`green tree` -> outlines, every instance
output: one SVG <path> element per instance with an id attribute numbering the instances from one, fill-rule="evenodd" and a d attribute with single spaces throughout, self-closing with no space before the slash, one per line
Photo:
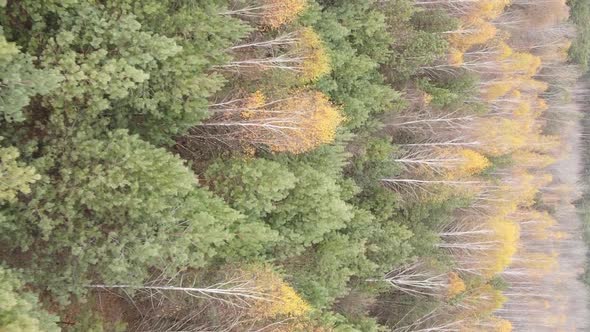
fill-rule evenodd
<path id="1" fill-rule="evenodd" d="M 67 300 L 68 291 L 79 292 L 91 277 L 107 283 L 139 283 L 147 277 L 149 268 L 157 268 L 165 274 L 173 274 L 180 269 L 203 266 L 216 254 L 216 248 L 225 244 L 232 237 L 227 231 L 241 216 L 209 193 L 197 187 L 194 175 L 178 158 L 119 129 L 103 139 L 81 139 L 73 141 L 55 142 L 35 164 L 43 177 L 29 199 L 10 206 L 4 214 L 7 218 L 0 225 L 4 242 L 23 251 L 31 251 L 32 257 L 30 262 L 34 268 L 29 271 L 39 282 L 58 294 L 63 303 Z M 55 265 L 55 259 L 59 259 L 63 264 Z"/>
<path id="2" fill-rule="evenodd" d="M 282 255 L 288 256 L 301 253 L 305 248 L 322 241 L 326 235 L 332 231 L 344 228 L 353 216 L 351 206 L 341 199 L 340 195 L 341 189 L 335 179 L 327 177 L 320 171 L 306 164 L 295 163 L 289 168 L 297 179 L 296 185 L 285 199 L 276 204 L 276 208 L 268 215 L 267 221 L 271 227 L 279 232 L 283 239 L 277 248 Z"/>
<path id="3" fill-rule="evenodd" d="M 316 85 L 319 89 L 330 96 L 336 103 L 344 105 L 343 111 L 347 118 L 345 125 L 349 128 L 358 128 L 373 119 L 371 115 L 393 109 L 395 105 L 401 103 L 401 95 L 383 82 L 383 78 L 379 71 L 379 64 L 388 60 L 389 56 L 389 46 L 391 42 L 385 21 L 385 17 L 374 8 L 371 1 L 366 2 L 342 2 L 335 5 L 325 1 L 326 6 L 322 11 L 316 6 L 311 6 L 302 20 L 304 24 L 313 26 L 330 50 L 332 73 L 319 80 Z"/>
<path id="4" fill-rule="evenodd" d="M 58 332 L 60 329 L 57 324 L 58 318 L 42 309 L 38 302 L 37 296 L 31 293 L 24 291 L 24 284 L 15 272 L 5 267 L 0 266 L 0 331 L 11 332 Z"/>
<path id="5" fill-rule="evenodd" d="M 426 92 L 432 97 L 431 104 L 440 108 L 452 108 L 465 107 L 465 100 L 470 96 L 476 94 L 476 85 L 478 78 L 473 75 L 466 72 L 461 72 L 452 77 L 446 77 L 435 80 L 429 79 L 422 79 L 418 80 L 418 86 Z"/>
<path id="6" fill-rule="evenodd" d="M 264 159 L 233 159 L 225 161 L 220 160 L 209 166 L 205 175 L 209 188 L 220 196 L 234 208 L 253 218 L 261 218 L 274 210 L 276 203 L 286 198 L 289 193 L 296 185 L 297 180 L 294 175 L 279 163 Z"/>
<path id="7" fill-rule="evenodd" d="M 393 82 L 403 82 L 409 79 L 409 77 L 416 74 L 422 66 L 428 65 L 445 54 L 448 47 L 448 42 L 442 36 L 423 31 L 415 31 L 410 33 L 393 48 L 393 52 L 390 60 L 385 66 L 385 76 Z"/>
<path id="8" fill-rule="evenodd" d="M 72 1 L 47 1 L 25 0 L 11 3 L 0 20 L 4 24 L 7 35 L 38 57 L 42 68 L 59 71 L 65 78 L 54 93 L 46 97 L 44 105 L 67 115 L 66 127 L 86 125 L 97 130 L 98 125 L 128 128 L 155 143 L 168 143 L 171 136 L 184 133 L 188 128 L 207 117 L 208 99 L 224 85 L 222 75 L 211 72 L 212 67 L 228 60 L 225 49 L 240 38 L 248 29 L 237 20 L 219 15 L 219 4 L 208 3 L 195 7 L 188 2 L 166 1 L 116 1 L 103 5 L 90 0 Z"/>
<path id="9" fill-rule="evenodd" d="M 17 148 L 13 147 L 0 147 L 0 203 L 15 201 L 19 193 L 25 194 L 29 194 L 31 190 L 30 186 L 41 178 L 35 171 L 33 167 L 27 166 L 16 160 L 19 158 L 20 154 Z"/>
<path id="10" fill-rule="evenodd" d="M 44 70 L 36 68 L 33 64 L 34 58 L 25 54 L 21 53 L 16 45 L 7 41 L 0 25 L 0 114 L 1 120 L 8 122 L 21 122 L 25 120 L 25 115 L 23 108 L 29 105 L 31 98 L 37 95 L 44 95 L 55 89 L 61 78 L 54 70 Z"/>
<path id="11" fill-rule="evenodd" d="M 453 31 L 459 27 L 459 20 L 451 17 L 443 10 L 424 10 L 415 12 L 410 21 L 411 25 L 417 30 L 433 33 L 442 33 L 448 31 Z"/>

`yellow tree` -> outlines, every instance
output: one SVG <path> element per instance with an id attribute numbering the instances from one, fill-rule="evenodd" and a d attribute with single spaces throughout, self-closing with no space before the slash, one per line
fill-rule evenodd
<path id="1" fill-rule="evenodd" d="M 297 294 L 295 290 L 289 285 L 275 272 L 268 266 L 256 266 L 247 268 L 241 273 L 246 280 L 255 280 L 259 288 L 259 292 L 265 294 L 264 298 L 255 299 L 251 305 L 248 314 L 255 318 L 271 319 L 284 318 L 293 318 L 302 317 L 308 314 L 311 310 L 311 306 Z"/>
<path id="2" fill-rule="evenodd" d="M 480 173 L 491 165 L 490 161 L 483 155 L 471 149 L 464 148 L 458 149 L 455 153 L 459 162 L 456 167 L 448 170 L 446 174 L 447 178 L 453 179 L 466 178 L 471 177 Z"/>
<path id="3" fill-rule="evenodd" d="M 521 167 L 532 169 L 543 169 L 555 163 L 556 159 L 549 155 L 530 151 L 522 150 L 516 150 L 512 155 L 512 159 L 515 164 Z"/>
<path id="4" fill-rule="evenodd" d="M 478 136 L 478 141 L 481 142 L 480 149 L 485 153 L 492 156 L 497 156 L 507 154 L 523 147 L 529 142 L 530 134 L 532 127 L 532 119 L 511 119 L 499 117 L 489 117 L 480 119 L 475 127 L 474 135 Z"/>
<path id="5" fill-rule="evenodd" d="M 297 73 L 304 82 L 313 81 L 330 72 L 330 62 L 329 57 L 319 36 L 312 28 L 304 28 L 294 35 L 286 44 L 288 48 L 285 53 L 274 53 L 270 56 L 251 53 L 253 52 L 236 53 L 236 59 L 224 65 L 217 66 L 215 67 L 233 71 L 242 72 L 264 70 L 282 70 Z M 251 46 L 255 47 L 261 44 L 264 46 L 268 44 L 272 45 L 272 41 L 258 43 L 251 43 L 235 46 L 233 50 L 240 50 Z M 280 43 L 286 40 L 276 41 Z"/>
<path id="6" fill-rule="evenodd" d="M 451 272 L 448 277 L 449 279 L 448 287 L 447 292 L 447 298 L 451 299 L 462 293 L 466 290 L 466 286 L 464 281 L 463 280 L 457 273 L 453 272 Z"/>
<path id="7" fill-rule="evenodd" d="M 512 323 L 509 321 L 492 315 L 492 316 L 477 319 L 473 321 L 469 321 L 463 326 L 461 328 L 460 332 L 511 332 L 513 329 Z"/>
<path id="8" fill-rule="evenodd" d="M 496 36 L 497 30 L 493 24 L 485 20 L 478 17 L 473 18 L 468 18 L 463 21 L 460 28 L 458 30 L 445 32 L 450 35 L 449 40 L 454 47 L 459 50 L 465 51 L 476 45 L 482 45 Z"/>
<path id="9" fill-rule="evenodd" d="M 511 0 L 481 0 L 476 2 L 472 8 L 471 12 L 468 16 L 475 17 L 479 17 L 483 19 L 492 20 L 498 17 L 505 10 L 506 6 L 510 5 Z"/>
<path id="10" fill-rule="evenodd" d="M 471 177 L 480 173 L 492 164 L 486 157 L 472 149 L 457 147 L 437 147 L 429 149 L 420 149 L 416 151 L 410 151 L 404 156 L 393 160 L 403 165 L 406 169 L 410 170 L 417 175 L 428 176 L 441 176 L 448 180 L 467 178 Z"/>
<path id="11" fill-rule="evenodd" d="M 238 142 L 242 147 L 247 146 L 267 148 L 275 152 L 301 153 L 309 151 L 321 145 L 333 142 L 335 138 L 337 128 L 345 120 L 339 108 L 333 105 L 325 95 L 319 92 L 307 90 L 298 90 L 286 98 L 269 101 L 263 93 L 257 91 L 246 98 L 214 105 L 212 110 L 215 114 L 213 121 L 194 127 L 187 138 L 213 140 L 227 144 Z"/>
<path id="12" fill-rule="evenodd" d="M 138 327 L 142 331 L 152 330 L 157 331 L 171 331 L 181 330 L 185 331 L 222 330 L 248 330 L 254 327 L 261 329 L 270 325 L 278 325 L 287 320 L 305 320 L 311 309 L 309 304 L 269 266 L 257 264 L 236 267 L 226 266 L 213 277 L 219 280 L 216 284 L 200 287 L 196 285 L 200 277 L 191 272 L 183 273 L 175 278 L 166 278 L 162 276 L 143 285 L 91 285 L 90 288 L 99 289 L 134 291 L 134 301 L 147 301 L 151 304 L 141 313 L 143 318 Z M 210 315 L 218 315 L 220 311 L 230 309 L 232 314 L 218 319 L 214 326 L 208 326 L 211 322 L 201 319 Z"/>
<path id="13" fill-rule="evenodd" d="M 300 13 L 302 13 L 308 4 L 308 0 L 256 0 L 250 5 L 246 7 L 226 11 L 221 14 L 226 15 L 234 15 L 242 17 L 246 19 L 254 20 L 264 27 L 275 29 L 280 27 L 285 24 L 289 23 L 296 19 Z"/>
<path id="14" fill-rule="evenodd" d="M 510 61 L 504 61 L 502 64 L 502 70 L 505 72 L 514 73 L 518 73 L 529 76 L 534 76 L 540 68 L 542 62 L 540 57 L 524 52 L 515 52 L 507 59 Z"/>

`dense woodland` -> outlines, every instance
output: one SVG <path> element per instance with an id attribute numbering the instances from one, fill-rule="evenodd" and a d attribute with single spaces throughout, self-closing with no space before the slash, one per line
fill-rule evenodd
<path id="1" fill-rule="evenodd" d="M 584 111 L 590 95 L 584 75 L 590 60 L 590 0 L 535 0 L 0 0 L 0 331 L 304 331 L 366 332 L 455 331 L 585 331 L 590 328 L 586 290 L 581 286 L 586 250 L 580 232 L 580 219 L 586 219 L 590 239 L 590 192 L 577 179 L 590 164 L 590 122 Z"/>

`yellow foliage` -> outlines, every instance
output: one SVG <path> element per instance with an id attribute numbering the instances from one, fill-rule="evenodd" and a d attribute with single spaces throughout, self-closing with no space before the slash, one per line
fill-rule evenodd
<path id="1" fill-rule="evenodd" d="M 549 234 L 552 239 L 558 240 L 562 240 L 571 238 L 570 234 L 569 234 L 565 232 L 553 232 Z"/>
<path id="2" fill-rule="evenodd" d="M 509 153 L 525 146 L 531 129 L 532 119 L 511 119 L 497 117 L 493 118 L 487 118 L 479 120 L 478 129 L 475 134 L 479 136 L 477 140 L 483 143 L 481 148 L 487 155 L 497 156 Z"/>
<path id="3" fill-rule="evenodd" d="M 495 83 L 494 83 L 489 86 L 485 91 L 482 96 L 488 101 L 492 101 L 504 96 L 513 88 L 513 83 L 509 81 L 503 81 Z"/>
<path id="4" fill-rule="evenodd" d="M 335 138 L 337 128 L 345 119 L 341 114 L 340 109 L 334 106 L 325 95 L 319 92 L 300 92 L 293 98 L 288 99 L 283 105 L 284 109 L 292 113 L 291 117 L 297 117 L 301 129 L 290 131 L 291 139 L 281 144 L 276 144 L 270 143 L 272 150 L 276 152 L 285 152 L 300 153 L 309 151 L 320 145 L 333 142 Z M 303 114 L 300 110 L 307 110 Z"/>
<path id="5" fill-rule="evenodd" d="M 247 98 L 243 109 L 241 113 L 242 118 L 247 119 L 251 118 L 255 114 L 256 110 L 262 107 L 266 104 L 266 96 L 260 91 L 256 91 Z"/>
<path id="6" fill-rule="evenodd" d="M 504 319 L 500 319 L 497 326 L 495 327 L 495 331 L 498 332 L 511 332 L 513 329 L 512 323 L 509 321 Z"/>
<path id="7" fill-rule="evenodd" d="M 524 101 L 520 103 L 519 103 L 515 110 L 513 112 L 514 115 L 518 117 L 530 116 L 531 114 L 531 106 L 529 102 L 525 101 Z"/>
<path id="8" fill-rule="evenodd" d="M 254 158 L 256 153 L 256 149 L 253 147 L 249 145 L 242 147 L 242 153 L 244 154 L 245 158 L 246 159 L 250 159 Z"/>
<path id="9" fill-rule="evenodd" d="M 432 101 L 433 100 L 433 96 L 431 94 L 425 93 L 424 92 L 423 98 L 423 102 L 425 105 L 429 105 Z"/>
<path id="10" fill-rule="evenodd" d="M 542 212 L 534 210 L 528 211 L 520 211 L 518 220 L 521 222 L 528 222 L 533 221 L 541 225 L 546 228 L 554 226 L 556 224 L 556 220 L 547 212 Z"/>
<path id="11" fill-rule="evenodd" d="M 449 54 L 448 57 L 448 61 L 451 66 L 454 66 L 459 67 L 463 64 L 464 60 L 464 53 L 459 50 L 456 49 L 452 49 Z"/>
<path id="12" fill-rule="evenodd" d="M 314 92 L 309 97 L 302 100 L 291 99 L 290 102 L 293 104 L 291 108 L 304 108 L 308 107 L 314 110 L 310 116 L 302 119 L 302 127 L 306 130 L 300 131 L 301 143 L 298 147 L 292 146 L 289 151 L 298 151 L 305 152 L 319 145 L 330 143 L 334 141 L 337 128 L 345 119 L 341 114 L 340 109 L 331 104 L 327 96 L 319 92 Z M 279 148 L 274 148 L 275 151 L 283 149 Z"/>
<path id="13" fill-rule="evenodd" d="M 523 253 L 522 255 L 524 259 L 523 265 L 528 268 L 533 269 L 547 273 L 553 270 L 557 265 L 557 259 L 558 255 L 555 253 L 551 254 L 528 252 L 530 253 Z"/>
<path id="14" fill-rule="evenodd" d="M 447 298 L 452 298 L 462 293 L 466 290 L 466 286 L 465 283 L 456 272 L 452 272 L 450 273 L 449 274 L 449 286 L 447 292 Z"/>
<path id="15" fill-rule="evenodd" d="M 509 58 L 513 53 L 513 49 L 506 43 L 502 41 L 498 45 L 499 50 L 500 48 L 499 59 L 502 60 Z"/>
<path id="16" fill-rule="evenodd" d="M 494 218 L 487 223 L 489 223 L 494 232 L 494 236 L 500 245 L 488 254 L 493 256 L 492 264 L 487 271 L 489 276 L 504 270 L 511 264 L 513 258 L 517 251 L 518 242 L 520 235 L 519 228 L 517 224 L 506 219 Z"/>
<path id="17" fill-rule="evenodd" d="M 264 10 L 262 16 L 261 24 L 264 26 L 275 29 L 280 27 L 285 24 L 289 23 L 296 19 L 299 14 L 307 7 L 307 0 L 261 0 L 261 6 Z"/>
<path id="18" fill-rule="evenodd" d="M 241 273 L 249 280 L 255 280 L 256 284 L 264 295 L 264 299 L 257 300 L 250 309 L 250 314 L 254 317 L 268 319 L 282 317 L 301 317 L 307 314 L 311 311 L 311 306 L 301 298 L 292 287 L 285 283 L 279 275 L 266 266 L 252 266 Z"/>
<path id="19" fill-rule="evenodd" d="M 491 164 L 487 158 L 481 154 L 473 150 L 469 149 L 461 149 L 457 152 L 462 161 L 458 168 L 453 170 L 449 173 L 449 177 L 456 178 L 475 175 L 480 173 L 484 170 L 491 165 Z"/>
<path id="20" fill-rule="evenodd" d="M 496 36 L 497 30 L 495 25 L 480 18 L 476 17 L 477 18 L 470 18 L 465 21 L 461 28 L 466 32 L 454 34 L 449 38 L 450 43 L 456 47 L 454 48 L 464 51 L 476 45 L 480 45 L 485 43 Z"/>
<path id="21" fill-rule="evenodd" d="M 510 97 L 514 99 L 518 99 L 522 97 L 522 94 L 520 90 L 515 90 L 511 92 Z"/>
<path id="22" fill-rule="evenodd" d="M 547 167 L 556 162 L 555 158 L 549 155 L 533 152 L 521 150 L 517 150 L 512 155 L 512 159 L 517 166 L 534 169 L 542 169 Z"/>
<path id="23" fill-rule="evenodd" d="M 472 14 L 488 20 L 492 20 L 498 17 L 510 3 L 510 0 L 481 0 L 476 3 Z"/>
<path id="24" fill-rule="evenodd" d="M 315 91 L 299 90 L 288 98 L 268 103 L 264 94 L 258 91 L 247 97 L 240 115 L 242 121 L 234 125 L 239 126 L 241 125 L 249 129 L 241 131 L 239 139 L 255 146 L 262 144 L 268 146 L 273 152 L 282 152 L 301 153 L 309 151 L 320 145 L 334 142 L 337 128 L 345 119 L 338 107 L 334 106 L 324 94 Z"/>
<path id="25" fill-rule="evenodd" d="M 535 103 L 535 107 L 537 110 L 537 114 L 540 114 L 547 110 L 548 108 L 547 102 L 544 99 L 540 98 L 536 98 Z"/>
<path id="26" fill-rule="evenodd" d="M 518 83 L 524 87 L 528 90 L 533 90 L 533 91 L 538 93 L 546 91 L 549 87 L 549 83 L 533 79 L 526 79 Z"/>
<path id="27" fill-rule="evenodd" d="M 502 306 L 507 300 L 500 290 L 496 289 L 488 284 L 484 284 L 474 289 L 468 290 L 469 295 L 466 299 L 476 312 L 473 314 L 484 316 L 491 313 L 496 310 L 502 307 Z"/>
<path id="28" fill-rule="evenodd" d="M 298 47 L 305 58 L 302 67 L 302 80 L 305 82 L 318 80 L 317 79 L 329 73 L 331 69 L 330 63 L 330 59 L 318 34 L 312 28 L 305 28 L 300 33 L 300 40 L 298 44 Z"/>
<path id="29" fill-rule="evenodd" d="M 503 71 L 507 72 L 520 73 L 526 75 L 530 77 L 535 75 L 539 69 L 541 65 L 541 58 L 537 56 L 527 53 L 519 52 L 515 52 L 503 63 L 502 67 Z"/>
<path id="30" fill-rule="evenodd" d="M 495 316 L 488 317 L 479 317 L 472 321 L 467 321 L 465 326 L 460 327 L 460 332 L 511 332 L 513 327 L 511 322 L 507 320 L 499 318 Z"/>

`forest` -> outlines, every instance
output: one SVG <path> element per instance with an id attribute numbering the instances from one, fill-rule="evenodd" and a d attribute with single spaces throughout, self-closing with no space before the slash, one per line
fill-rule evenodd
<path id="1" fill-rule="evenodd" d="M 0 0 L 0 332 L 246 331 L 315 332 L 431 332 L 588 331 L 590 327 L 590 268 L 590 114 L 584 110 L 590 105 L 590 0 Z"/>

